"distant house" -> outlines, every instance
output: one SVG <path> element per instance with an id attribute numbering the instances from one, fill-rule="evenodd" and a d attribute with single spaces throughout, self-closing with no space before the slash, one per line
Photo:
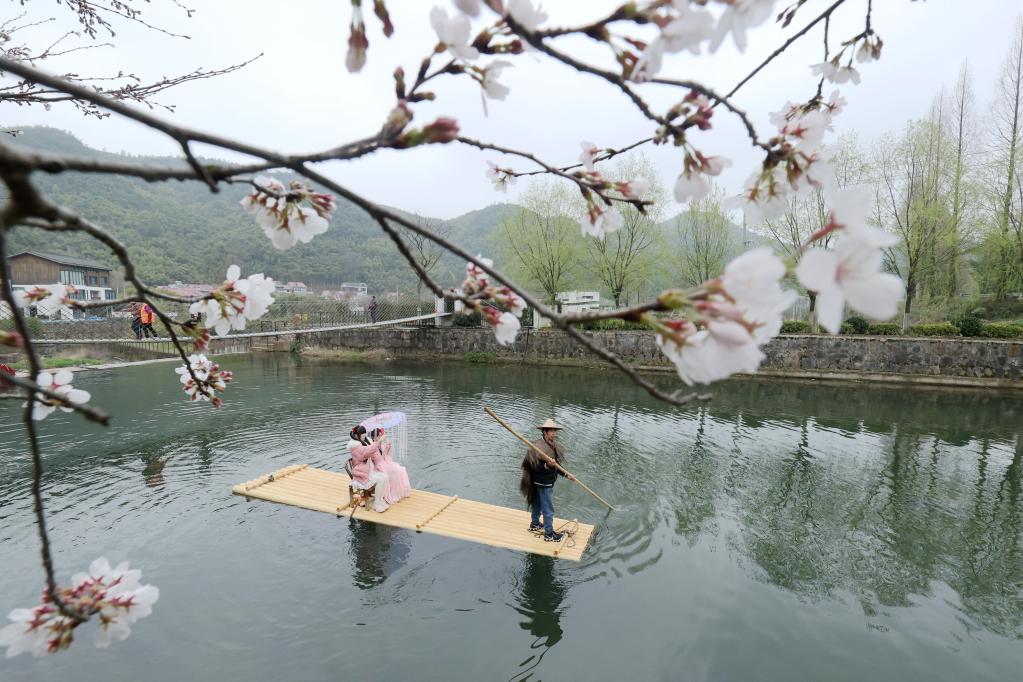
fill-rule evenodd
<path id="1" fill-rule="evenodd" d="M 560 292 L 556 295 L 555 299 L 561 312 L 600 311 L 600 294 L 596 291 L 571 291 L 569 292 Z"/>
<path id="2" fill-rule="evenodd" d="M 290 281 L 284 284 L 279 284 L 275 287 L 277 292 L 287 294 L 304 294 L 311 293 L 309 289 L 305 283 Z"/>
<path id="3" fill-rule="evenodd" d="M 76 257 L 29 250 L 10 256 L 8 260 L 11 277 L 11 285 L 14 290 L 28 290 L 35 287 L 60 283 L 74 286 L 76 291 L 69 297 L 75 300 L 88 301 L 112 300 L 116 298 L 116 292 L 112 285 L 111 269 L 101 263 Z M 60 314 L 61 318 L 70 319 L 76 314 L 85 315 L 84 311 L 73 311 L 70 307 L 64 306 Z"/>
<path id="4" fill-rule="evenodd" d="M 341 293 L 347 297 L 355 297 L 368 295 L 368 287 L 366 283 L 346 283 L 341 283 Z"/>

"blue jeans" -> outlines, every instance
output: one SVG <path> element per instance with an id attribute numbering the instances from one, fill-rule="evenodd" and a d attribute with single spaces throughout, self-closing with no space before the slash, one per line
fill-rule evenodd
<path id="1" fill-rule="evenodd" d="M 531 509 L 531 521 L 532 525 L 539 525 L 541 513 L 543 516 L 543 525 L 545 534 L 550 534 L 554 532 L 553 524 L 554 520 L 553 495 L 553 486 L 549 487 L 534 485 L 536 494 L 533 501 Z"/>

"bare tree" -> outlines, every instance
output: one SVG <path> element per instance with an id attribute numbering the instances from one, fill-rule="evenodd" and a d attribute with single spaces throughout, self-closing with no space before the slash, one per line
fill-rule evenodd
<path id="1" fill-rule="evenodd" d="M 715 186 L 706 197 L 691 201 L 687 209 L 676 217 L 674 223 L 676 242 L 674 252 L 684 283 L 692 287 L 710 279 L 722 271 L 725 264 L 740 248 L 734 234 L 732 222 L 722 206 L 723 192 Z"/>
<path id="2" fill-rule="evenodd" d="M 1014 288 L 1023 287 L 1023 201 L 1023 191 L 1019 187 L 1021 172 L 1020 154 L 1023 150 L 1023 14 L 1015 23 L 1013 39 L 1003 64 L 992 108 L 992 144 L 996 177 L 994 183 L 994 210 L 998 232 L 990 236 L 986 250 L 988 284 L 998 297 L 1004 297 Z"/>
<path id="3" fill-rule="evenodd" d="M 409 243 L 415 260 L 426 275 L 431 275 L 436 269 L 446 252 L 442 247 L 422 234 L 404 228 L 401 233 L 404 239 Z M 415 221 L 429 228 L 433 233 L 446 238 L 450 237 L 451 229 L 449 225 L 437 219 L 428 218 L 418 215 L 413 216 Z M 422 302 L 423 279 L 416 278 L 416 298 L 417 304 Z"/>
<path id="4" fill-rule="evenodd" d="M 947 153 L 951 147 L 943 144 L 942 112 L 936 107 L 930 120 L 914 122 L 899 139 L 885 138 L 875 146 L 876 175 L 876 221 L 898 237 L 898 243 L 886 251 L 886 266 L 903 279 L 906 285 L 903 321 L 903 329 L 908 328 L 913 303 L 935 272 L 959 258 L 964 248 L 962 236 L 954 232 L 949 199 L 950 190 L 948 169 L 952 165 Z"/>
<path id="5" fill-rule="evenodd" d="M 587 246 L 590 256 L 591 270 L 611 297 L 615 307 L 621 307 L 624 294 L 637 290 L 651 275 L 657 258 L 656 247 L 662 240 L 656 222 L 663 213 L 666 195 L 653 166 L 644 155 L 630 155 L 617 164 L 612 176 L 625 180 L 631 178 L 642 178 L 648 182 L 650 188 L 646 198 L 652 203 L 642 212 L 632 206 L 622 208 L 623 227 L 608 236 L 588 240 Z"/>
<path id="6" fill-rule="evenodd" d="M 580 260 L 578 221 L 571 216 L 579 211 L 578 202 L 565 185 L 548 180 L 538 179 L 532 181 L 520 197 L 521 208 L 511 217 L 502 222 L 498 236 L 499 246 L 511 259 L 512 269 L 543 293 L 545 302 L 553 307 L 559 292 L 570 286 L 577 274 L 576 269 Z"/>

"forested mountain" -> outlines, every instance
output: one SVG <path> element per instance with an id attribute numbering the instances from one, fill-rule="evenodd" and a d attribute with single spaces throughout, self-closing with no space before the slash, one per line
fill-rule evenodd
<path id="1" fill-rule="evenodd" d="M 309 244 L 300 244 L 285 252 L 275 251 L 251 217 L 237 204 L 247 192 L 243 186 L 225 186 L 215 195 L 198 182 L 148 183 L 142 180 L 94 174 L 66 173 L 58 175 L 37 174 L 35 181 L 48 196 L 102 226 L 126 244 L 144 279 L 157 285 L 178 280 L 189 282 L 216 282 L 222 279 L 227 266 L 237 262 L 245 272 L 263 272 L 277 280 L 301 280 L 314 287 L 335 288 L 341 281 L 365 281 L 375 290 L 399 288 L 408 292 L 416 279 L 381 229 L 355 205 L 340 199 L 329 230 Z M 46 152 L 165 165 L 182 164 L 181 158 L 111 154 L 88 147 L 72 135 L 49 127 L 27 128 L 12 144 Z M 24 228 L 15 230 L 9 246 L 12 253 L 25 249 L 76 255 L 116 266 L 115 258 L 101 244 L 81 234 L 48 233 Z M 487 252 L 490 236 L 511 205 L 497 204 L 448 221 L 434 220 L 468 249 Z M 452 259 L 440 266 L 456 278 L 461 266 Z"/>

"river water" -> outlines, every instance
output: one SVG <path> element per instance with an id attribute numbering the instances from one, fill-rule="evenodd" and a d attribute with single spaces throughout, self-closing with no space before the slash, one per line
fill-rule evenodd
<path id="1" fill-rule="evenodd" d="M 409 680 L 1018 680 L 1023 666 L 1023 425 L 1019 395 L 760 381 L 726 382 L 710 402 L 678 411 L 657 403 L 610 371 L 461 364 L 330 364 L 273 355 L 227 357 L 235 376 L 222 411 L 185 402 L 169 363 L 79 374 L 75 381 L 116 417 L 109 430 L 59 412 L 41 424 L 47 471 L 46 491 L 59 577 L 65 579 L 100 555 L 132 562 L 162 593 L 153 615 L 137 623 L 130 638 L 102 651 L 90 643 L 95 624 L 86 624 L 72 650 L 44 659 L 0 660 L 0 680 Z M 619 508 L 609 516 L 580 489 L 562 480 L 556 488 L 556 512 L 601 526 L 581 563 L 559 561 L 232 496 L 230 486 L 294 462 L 336 468 L 349 425 L 378 410 L 402 410 L 410 415 L 410 474 L 415 487 L 503 505 L 520 505 L 517 486 L 522 446 L 483 414 L 484 403 L 522 429 L 551 416 L 568 427 L 562 436 L 573 472 Z M 14 402 L 0 402 L 0 612 L 35 603 L 42 583 L 28 493 L 29 469 Z"/>

